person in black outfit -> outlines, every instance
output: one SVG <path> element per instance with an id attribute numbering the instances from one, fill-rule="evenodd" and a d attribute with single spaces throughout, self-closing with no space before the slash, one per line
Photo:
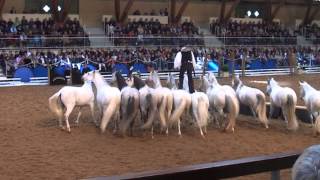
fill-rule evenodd
<path id="1" fill-rule="evenodd" d="M 196 65 L 195 60 L 193 52 L 189 48 L 185 47 L 183 47 L 177 54 L 175 58 L 174 64 L 174 68 L 176 69 L 180 68 L 179 79 L 179 89 L 183 89 L 183 84 L 184 76 L 185 72 L 187 72 L 188 80 L 189 91 L 190 93 L 194 93 L 194 85 L 192 77 L 192 71 L 194 71 L 195 63 Z"/>

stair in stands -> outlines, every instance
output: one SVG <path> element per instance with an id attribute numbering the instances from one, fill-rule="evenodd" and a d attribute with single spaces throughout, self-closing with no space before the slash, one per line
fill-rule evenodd
<path id="1" fill-rule="evenodd" d="M 112 44 L 105 35 L 103 28 L 97 27 L 86 27 L 85 30 L 89 35 L 90 43 L 91 47 L 101 47 L 112 46 Z"/>
<path id="2" fill-rule="evenodd" d="M 200 24 L 199 29 L 200 27 L 199 32 L 203 34 L 205 37 L 204 42 L 205 40 L 205 46 L 208 47 L 219 47 L 223 46 L 223 44 L 217 37 L 212 35 L 209 28 L 207 24 L 205 25 L 201 25 Z"/>

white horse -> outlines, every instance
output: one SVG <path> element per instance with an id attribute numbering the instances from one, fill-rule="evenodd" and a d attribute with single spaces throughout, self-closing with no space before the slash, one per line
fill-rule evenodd
<path id="1" fill-rule="evenodd" d="M 297 130 L 299 126 L 295 113 L 295 109 L 297 102 L 297 96 L 293 89 L 292 89 L 288 87 L 282 87 L 272 78 L 268 80 L 267 91 L 267 95 L 271 96 L 270 97 L 270 108 L 269 117 L 272 117 L 273 112 L 275 107 L 278 107 L 282 109 L 283 115 L 287 124 L 288 129 L 291 130 Z"/>
<path id="2" fill-rule="evenodd" d="M 188 112 L 190 108 L 192 100 L 189 91 L 186 91 L 181 89 L 177 89 L 177 87 L 175 81 L 174 75 L 170 74 L 169 73 L 167 81 L 167 85 L 171 88 L 173 96 L 173 105 L 174 109 L 169 120 L 169 124 L 171 124 L 175 122 L 177 122 L 178 126 L 178 135 L 181 136 L 181 128 L 180 130 L 181 117 L 184 112 Z"/>
<path id="3" fill-rule="evenodd" d="M 127 85 L 126 81 L 119 71 L 117 71 L 112 74 L 112 81 L 117 83 L 118 87 L 121 91 L 121 104 L 120 108 L 121 112 L 121 122 L 120 129 L 122 133 L 124 136 L 126 132 L 129 126 L 130 126 L 130 134 L 132 137 L 133 133 L 133 125 L 139 111 L 139 91 L 135 88 L 131 87 Z"/>
<path id="4" fill-rule="evenodd" d="M 192 97 L 192 109 L 193 115 L 196 120 L 198 127 L 199 127 L 201 136 L 204 137 L 204 133 L 207 133 L 207 128 L 209 113 L 209 101 L 208 97 L 205 93 L 196 91 L 191 95 Z M 203 134 L 203 130 L 204 132 Z"/>
<path id="5" fill-rule="evenodd" d="M 238 98 L 241 103 L 249 107 L 254 117 L 259 119 L 262 124 L 264 124 L 265 128 L 268 128 L 268 120 L 266 114 L 266 98 L 263 92 L 260 90 L 256 88 L 249 87 L 243 84 L 238 75 L 237 75 L 233 81 L 232 80 L 232 85 L 236 92 Z"/>
<path id="6" fill-rule="evenodd" d="M 200 133 L 202 137 L 204 137 L 204 133 L 206 134 L 207 133 L 207 129 L 209 114 L 209 101 L 208 97 L 205 93 L 197 91 L 195 91 L 195 92 L 191 94 L 191 98 L 192 114 L 200 130 Z M 183 83 L 183 87 L 186 92 L 189 93 L 188 84 L 188 78 L 185 78 L 184 82 Z"/>
<path id="7" fill-rule="evenodd" d="M 152 99 L 155 104 L 151 105 L 154 107 L 158 107 L 151 112 L 149 117 L 143 128 L 146 128 L 150 127 L 153 123 L 155 114 L 159 114 L 160 118 L 160 123 L 162 127 L 163 128 L 167 128 L 166 133 L 167 135 L 168 133 L 167 122 L 171 116 L 172 107 L 173 103 L 173 96 L 171 90 L 162 86 L 159 78 L 157 72 L 153 71 L 147 79 L 147 80 L 150 84 L 152 88 L 154 88 Z"/>
<path id="8" fill-rule="evenodd" d="M 129 77 L 126 82 L 127 82 L 128 86 L 135 87 L 139 90 L 140 104 L 141 122 L 144 123 L 148 122 L 148 120 L 153 120 L 155 117 L 158 111 L 157 109 L 158 105 L 158 99 L 153 95 L 154 91 L 154 88 L 152 88 L 140 78 L 134 75 L 130 77 Z M 153 128 L 153 124 L 152 122 L 151 129 L 151 135 L 153 139 L 154 137 Z M 143 126 L 141 127 L 145 128 L 150 125 L 145 125 L 147 126 Z M 145 81 L 148 82 L 148 80 Z"/>
<path id="9" fill-rule="evenodd" d="M 205 89 L 209 99 L 210 105 L 210 107 L 214 110 L 214 116 L 215 119 L 219 127 L 221 117 L 225 117 L 229 120 L 227 127 L 225 127 L 225 130 L 230 130 L 234 133 L 236 123 L 236 119 L 239 113 L 239 102 L 236 96 L 236 94 L 232 87 L 226 85 L 222 86 L 220 85 L 212 73 L 209 73 L 208 76 L 209 76 L 209 80 L 204 76 L 202 81 L 203 85 L 204 90 Z M 218 114 L 215 113 L 216 112 L 218 112 Z"/>
<path id="10" fill-rule="evenodd" d="M 231 94 L 234 96 L 236 96 L 236 92 L 235 91 L 231 86 L 227 85 L 220 85 L 215 76 L 214 73 L 210 72 L 208 72 L 208 78 L 209 82 L 213 84 L 215 86 L 221 86 L 224 90 L 226 93 Z"/>
<path id="11" fill-rule="evenodd" d="M 79 119 L 81 115 L 81 108 L 84 106 L 90 106 L 91 114 L 94 122 L 95 122 L 94 113 L 94 93 L 92 89 L 92 83 L 91 81 L 84 78 L 85 82 L 81 87 L 76 87 L 66 86 L 59 90 L 59 91 L 49 98 L 49 107 L 52 112 L 55 113 L 59 120 L 59 127 L 64 128 L 62 125 L 62 119 L 64 114 L 64 116 L 68 132 L 72 132 L 71 131 L 68 119 L 75 106 L 76 107 L 79 107 L 79 112 L 76 120 L 76 124 L 80 123 L 79 122 Z M 65 113 L 64 109 L 66 109 Z"/>
<path id="12" fill-rule="evenodd" d="M 119 113 L 121 98 L 121 93 L 119 89 L 115 87 L 111 87 L 104 79 L 102 75 L 96 70 L 97 71 L 93 71 L 86 73 L 83 77 L 85 78 L 83 79 L 91 80 L 95 85 L 97 90 L 97 94 L 96 96 L 99 113 L 99 114 L 101 118 L 100 128 L 102 133 L 106 131 L 105 130 L 112 117 L 116 117 L 114 130 L 116 130 L 116 125 L 119 120 L 120 116 Z M 98 125 L 97 123 L 96 121 L 96 125 Z"/>
<path id="13" fill-rule="evenodd" d="M 319 115 L 320 111 L 320 91 L 319 91 L 315 89 L 310 85 L 306 82 L 302 81 L 299 82 L 300 86 L 300 99 L 301 97 L 304 101 L 308 111 L 309 111 L 312 125 L 314 125 L 314 121 L 315 119 L 316 121 L 315 126 L 314 126 L 315 130 L 316 133 L 320 133 L 320 122 L 317 121 L 320 121 Z"/>

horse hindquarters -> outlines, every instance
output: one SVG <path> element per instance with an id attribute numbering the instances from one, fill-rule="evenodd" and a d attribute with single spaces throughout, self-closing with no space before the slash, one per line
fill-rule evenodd
<path id="1" fill-rule="evenodd" d="M 63 108 L 64 104 L 63 106 L 61 99 L 61 95 L 60 92 L 57 93 L 50 97 L 48 101 L 49 101 L 49 109 L 58 117 L 59 125 L 61 128 L 62 126 L 63 110 Z"/>
<path id="2" fill-rule="evenodd" d="M 230 127 L 233 133 L 234 131 L 235 126 L 236 122 L 236 119 L 239 113 L 239 102 L 236 96 L 230 95 L 226 95 L 226 108 L 224 108 L 228 111 L 227 116 L 228 120 L 229 118 L 229 122 L 226 128 L 226 130 L 230 130 Z"/>
<path id="3" fill-rule="evenodd" d="M 256 110 L 258 115 L 259 120 L 264 124 L 267 129 L 268 127 L 268 121 L 266 113 L 266 103 L 265 96 L 262 94 L 258 94 L 256 95 L 257 99 L 257 106 Z"/>
<path id="4" fill-rule="evenodd" d="M 126 132 L 129 126 L 130 126 L 131 130 L 131 136 L 132 134 L 132 130 L 134 121 L 138 113 L 139 105 L 139 97 L 135 95 L 129 95 L 125 100 L 124 106 L 121 107 L 122 111 L 121 127 L 121 131 L 124 136 Z"/>
<path id="5" fill-rule="evenodd" d="M 287 103 L 283 106 L 283 110 L 284 116 L 288 119 L 286 119 L 288 122 L 288 129 L 291 130 L 297 130 L 299 126 L 298 122 L 296 118 L 295 111 L 296 103 L 292 95 L 287 95 Z"/>

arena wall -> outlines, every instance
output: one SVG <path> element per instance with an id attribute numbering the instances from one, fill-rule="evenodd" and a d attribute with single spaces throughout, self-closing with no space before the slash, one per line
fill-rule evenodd
<path id="1" fill-rule="evenodd" d="M 17 12 L 18 13 L 22 13 L 24 10 L 25 4 L 25 0 L 6 0 L 3 10 L 3 13 L 9 13 L 12 7 L 16 7 L 15 8 Z"/>
<path id="2" fill-rule="evenodd" d="M 100 26 L 101 24 L 102 15 L 114 15 L 114 0 L 79 0 L 79 14 L 82 21 L 86 26 Z M 195 1 L 197 2 L 191 1 L 185 11 L 183 16 L 189 16 L 197 25 L 201 25 L 209 23 L 209 17 L 218 17 L 220 14 L 220 2 Z M 281 8 L 277 14 L 275 18 L 280 20 L 286 25 L 294 26 L 295 22 L 295 19 L 303 19 L 307 10 L 307 6 L 298 6 L 288 5 Z M 170 7 L 168 7 L 168 0 L 136 0 L 133 5 L 129 13 L 131 14 L 138 9 L 142 12 L 149 12 L 153 9 L 158 12 L 161 8 L 162 9 L 168 8 L 168 11 L 170 11 Z M 25 5 L 25 0 L 7 0 L 3 9 L 3 13 L 8 13 L 13 5 L 18 13 L 22 13 L 24 9 Z M 128 0 L 121 0 L 121 12 L 122 12 Z M 181 6 L 183 2 L 177 1 L 176 13 Z M 232 3 L 227 3 L 226 12 L 228 11 Z M 320 14 L 319 12 L 315 19 L 320 19 Z M 277 5 L 273 5 L 273 9 L 275 9 Z"/>

